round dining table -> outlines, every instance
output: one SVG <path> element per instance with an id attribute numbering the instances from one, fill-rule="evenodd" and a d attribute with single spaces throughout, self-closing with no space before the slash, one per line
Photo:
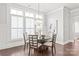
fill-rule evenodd
<path id="1" fill-rule="evenodd" d="M 44 45 L 44 43 L 48 42 L 48 39 L 42 38 L 44 39 L 38 39 L 38 43 L 40 43 L 41 44 L 39 48 L 39 52 L 43 54 L 43 52 L 47 51 L 48 50 L 48 46 Z"/>

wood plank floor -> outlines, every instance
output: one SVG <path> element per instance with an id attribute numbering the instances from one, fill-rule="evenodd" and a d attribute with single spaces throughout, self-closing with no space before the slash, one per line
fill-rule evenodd
<path id="1" fill-rule="evenodd" d="M 79 56 L 79 40 L 75 40 L 75 42 L 66 44 L 65 46 L 64 44 L 64 54 L 62 55 L 69 56 Z"/>
<path id="2" fill-rule="evenodd" d="M 69 43 L 63 46 L 64 45 L 56 44 L 56 54 L 53 55 L 58 56 L 79 56 L 79 40 L 74 41 L 76 42 L 70 43 Z M 28 56 L 28 52 L 27 47 L 25 53 L 23 47 L 24 46 L 18 46 L 20 47 L 15 47 L 7 49 L 1 50 L 0 51 L 0 56 Z M 37 56 L 52 56 L 51 49 L 49 48 L 48 50 L 43 53 L 45 54 L 41 54 L 41 53 Z M 34 54 L 32 51 L 31 56 L 35 56 L 35 52 Z"/>

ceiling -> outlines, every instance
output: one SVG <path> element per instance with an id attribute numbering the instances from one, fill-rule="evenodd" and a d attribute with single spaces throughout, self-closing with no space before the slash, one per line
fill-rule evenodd
<path id="1" fill-rule="evenodd" d="M 50 12 L 48 11 L 54 10 L 60 7 L 64 6 L 70 9 L 71 10 L 79 8 L 79 3 L 38 3 L 40 4 L 36 3 L 21 3 L 19 4 L 33 9 L 38 10 L 39 8 L 39 11 L 46 12 Z M 39 6 L 39 7 L 38 8 L 38 6 Z"/>

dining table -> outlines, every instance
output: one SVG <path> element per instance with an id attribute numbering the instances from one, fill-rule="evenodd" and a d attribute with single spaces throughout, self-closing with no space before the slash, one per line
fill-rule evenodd
<path id="1" fill-rule="evenodd" d="M 39 52 L 42 52 L 43 55 L 43 51 L 44 52 L 48 50 L 48 46 L 44 45 L 45 43 L 50 41 L 50 38 L 46 38 L 43 34 L 42 37 L 38 39 L 38 43 L 40 43 L 41 44 L 39 48 Z"/>

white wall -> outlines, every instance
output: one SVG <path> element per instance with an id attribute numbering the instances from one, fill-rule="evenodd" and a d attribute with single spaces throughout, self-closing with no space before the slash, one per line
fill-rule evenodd
<path id="1" fill-rule="evenodd" d="M 74 38 L 79 38 L 79 33 L 75 33 L 75 24 L 74 24 L 76 21 L 79 22 L 79 8 L 72 10 L 71 13 L 72 17 L 70 18 L 72 18 L 73 26 L 73 38 L 76 39 Z"/>
<path id="2" fill-rule="evenodd" d="M 74 33 L 73 31 L 74 35 L 74 39 L 79 38 L 79 32 L 75 33 L 75 22 L 79 22 L 79 15 L 72 17 L 74 21 L 73 25 L 74 23 Z"/>
<path id="3" fill-rule="evenodd" d="M 55 23 L 57 19 L 58 21 L 58 27 L 57 31 L 58 29 L 57 33 L 58 31 L 57 36 L 57 43 L 61 44 L 65 44 L 72 41 L 73 37 L 73 22 L 71 18 L 71 11 L 70 13 L 71 10 L 65 7 L 61 7 L 61 8 L 54 10 L 56 11 L 50 11 L 52 12 L 48 13 L 47 17 L 48 16 L 47 20 L 48 18 L 47 22 L 48 28 L 51 23 L 52 24 L 57 24 Z M 53 25 L 52 28 L 54 27 Z M 48 29 L 48 30 L 49 30 L 50 29 Z"/>
<path id="4" fill-rule="evenodd" d="M 7 11 L 6 7 L 7 8 L 6 4 L 0 4 L 0 47 L 3 46 L 3 42 L 4 44 L 7 40 L 7 19 L 6 21 L 7 17 L 7 15 L 6 17 L 7 13 L 6 11 Z"/>
<path id="5" fill-rule="evenodd" d="M 58 20 L 58 27 L 57 31 L 58 29 L 57 33 L 58 31 L 57 36 L 57 41 L 56 39 L 57 43 L 62 44 L 63 44 L 63 7 L 62 7 L 58 9 L 57 9 L 54 11 L 49 12 L 47 15 L 47 26 L 49 31 L 49 27 L 51 23 L 53 26 L 52 27 L 52 31 L 53 33 L 54 25 L 55 23 L 56 25 L 56 20 Z"/>
<path id="6" fill-rule="evenodd" d="M 69 9 L 66 7 L 64 7 L 63 12 L 63 25 L 64 33 L 63 31 L 64 35 L 64 39 L 63 37 L 64 43 L 67 43 L 71 41 L 71 37 L 72 29 L 71 24 L 72 26 L 71 21 L 71 16 L 70 9 Z"/>

